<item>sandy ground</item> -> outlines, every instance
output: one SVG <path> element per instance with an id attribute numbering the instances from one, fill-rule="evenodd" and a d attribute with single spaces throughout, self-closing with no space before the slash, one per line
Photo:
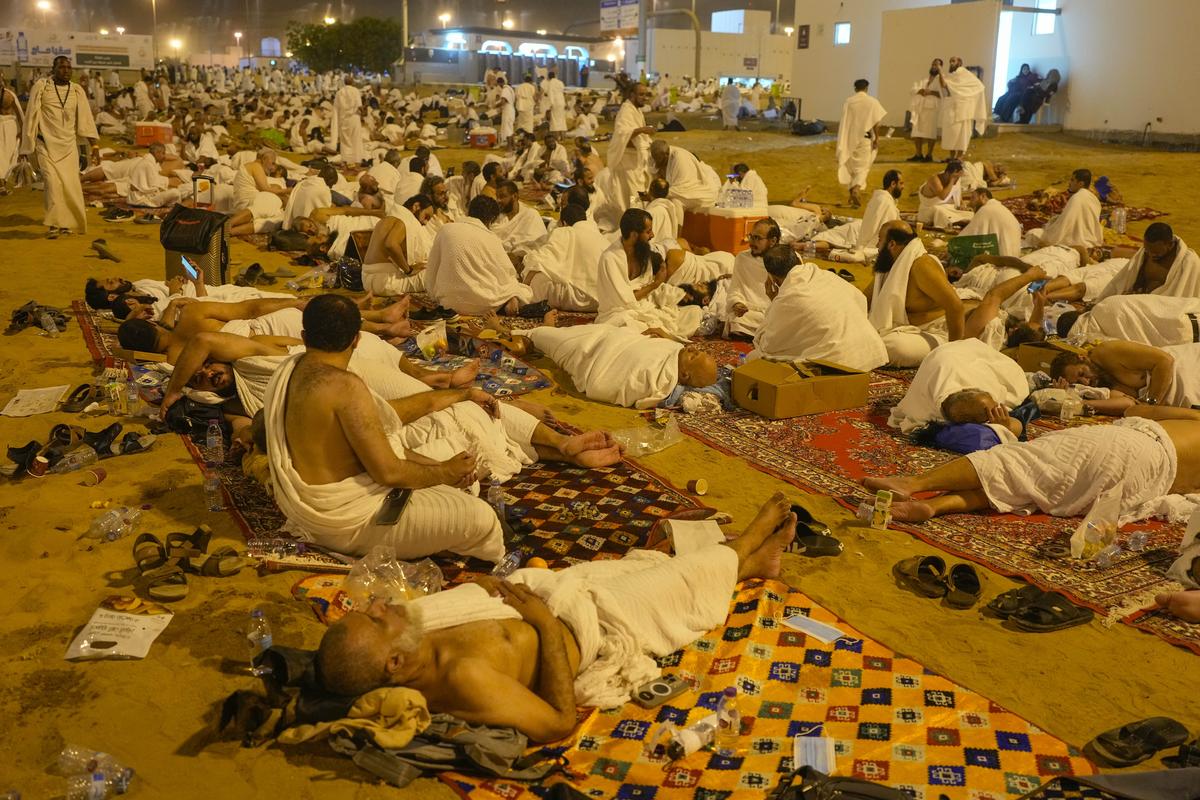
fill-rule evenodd
<path id="1" fill-rule="evenodd" d="M 151 452 L 109 461 L 109 480 L 89 489 L 67 475 L 0 486 L 0 561 L 4 562 L 9 610 L 0 621 L 0 737 L 7 753 L 0 760 L 0 791 L 17 787 L 28 797 L 49 796 L 59 784 L 50 769 L 64 740 L 107 750 L 138 770 L 136 795 L 146 797 L 278 797 L 370 798 L 396 795 L 324 747 L 241 749 L 234 743 L 204 744 L 214 706 L 235 689 L 250 686 L 241 632 L 251 608 L 263 607 L 280 644 L 315 647 L 323 630 L 306 607 L 289 598 L 297 573 L 258 577 L 251 572 L 225 580 L 192 578 L 190 597 L 176 605 L 176 617 L 143 661 L 71 663 L 62 660 L 69 640 L 106 594 L 131 591 L 132 567 L 128 541 L 94 546 L 79 538 L 93 515 L 92 500 L 151 505 L 141 526 L 160 535 L 208 522 L 221 543 L 240 543 L 240 535 L 226 514 L 204 511 L 200 476 L 176 437 L 166 436 Z M 1077 746 L 1109 727 L 1156 714 L 1172 715 L 1200 731 L 1200 708 L 1185 700 L 1193 696 L 1196 656 L 1126 627 L 1104 628 L 1097 624 L 1045 636 L 1010 633 L 977 611 L 954 612 L 895 588 L 890 565 L 909 555 L 936 551 L 904 534 L 844 527 L 847 514 L 826 498 L 808 498 L 815 512 L 836 525 L 847 546 L 842 558 L 815 562 L 785 557 L 785 578 L 874 638 L 1014 710 Z M 40 225 L 41 195 L 24 191 L 0 200 L 0 238 L 6 242 L 0 306 L 7 311 L 30 299 L 63 307 L 80 296 L 87 275 L 163 276 L 157 228 L 104 223 L 91 211 L 89 234 L 48 242 Z M 1021 192 L 1065 180 L 1070 170 L 1081 165 L 1112 177 L 1130 203 L 1174 211 L 1169 221 L 1185 239 L 1197 239 L 1200 227 L 1189 215 L 1200 156 L 1103 147 L 1055 136 L 1014 135 L 979 142 L 973 155 L 1004 162 L 1018 179 Z M 688 133 L 671 135 L 720 169 L 743 160 L 763 173 L 774 199 L 784 201 L 809 184 L 809 199 L 836 204 L 844 197 L 833 176 L 833 143 L 771 134 Z M 743 523 L 772 491 L 796 489 L 688 439 L 645 462 L 681 486 L 694 476 L 709 479 L 708 501 Z M 76 385 L 89 377 L 90 362 L 74 321 L 63 336 L 49 340 L 32 329 L 0 340 L 0 403 L 21 387 Z M 572 392 L 544 390 L 531 396 L 577 426 L 630 425 L 632 413 L 587 402 Z M 111 420 L 56 413 L 27 419 L 0 418 L 0 440 L 10 445 L 45 439 L 53 423 L 72 422 L 97 430 Z M 872 184 L 892 165 L 904 169 L 911 193 L 937 166 L 902 164 L 912 150 L 904 140 L 884 140 Z M 282 265 L 283 258 L 234 242 L 234 261 Z M 89 241 L 103 235 L 126 263 L 100 262 L 90 255 Z M 452 797 L 450 790 L 430 779 L 411 786 L 405 796 Z M 986 583 L 985 600 L 1014 584 L 993 574 Z M 471 151 L 439 152 L 443 165 L 459 164 Z M 906 197 L 901 207 L 915 210 L 916 198 Z"/>

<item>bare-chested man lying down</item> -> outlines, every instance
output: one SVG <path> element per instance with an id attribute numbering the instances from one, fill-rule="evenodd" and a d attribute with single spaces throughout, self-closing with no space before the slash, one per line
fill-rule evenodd
<path id="1" fill-rule="evenodd" d="M 233 303 L 193 302 L 177 306 L 177 312 L 169 307 L 158 324 L 144 319 L 126 319 L 118 328 L 118 339 L 122 347 L 133 350 L 165 354 L 168 363 L 176 363 L 183 348 L 192 337 L 202 332 L 225 332 L 245 336 L 298 337 L 299 314 L 276 313 L 289 309 L 302 309 L 308 301 L 307 297 L 282 299 L 251 300 Z M 407 316 L 409 301 L 405 299 L 381 310 L 363 312 L 362 329 L 385 338 L 406 337 L 413 333 Z"/>
<path id="2" fill-rule="evenodd" d="M 303 311 L 304 352 L 286 357 L 271 372 L 262 402 L 275 500 L 297 536 L 339 553 L 362 555 L 380 544 L 390 546 L 401 559 L 418 558 L 447 550 L 496 562 L 504 556 L 503 534 L 495 510 L 477 496 L 479 479 L 488 475 L 501 483 L 541 458 L 565 461 L 585 467 L 609 466 L 620 460 L 620 448 L 608 433 L 596 431 L 570 436 L 557 434 L 526 412 L 490 398 L 454 404 L 418 439 L 390 403 L 348 368 L 360 339 L 360 310 L 345 296 L 326 294 L 313 298 Z M 385 507 L 398 511 L 398 517 L 380 512 Z M 414 490 L 399 502 L 405 489 Z"/>
<path id="3" fill-rule="evenodd" d="M 318 675 L 329 692 L 356 696 L 383 686 L 404 686 L 422 692 L 431 712 L 448 713 L 475 724 L 515 728 L 537 743 L 566 737 L 575 726 L 576 705 L 610 707 L 627 702 L 633 689 L 660 673 L 651 657 L 669 654 L 724 623 L 735 583 L 745 579 L 778 577 L 782 554 L 794 536 L 795 517 L 786 498 L 776 493 L 739 537 L 680 557 L 636 550 L 619 561 L 582 563 L 558 572 L 541 569 L 517 570 L 507 583 L 488 577 L 400 606 L 373 605 L 364 613 L 350 613 L 324 633 L 317 659 Z M 462 623 L 435 629 L 421 622 L 452 616 Z M 551 612 L 543 599 L 553 594 L 556 612 Z"/>
<path id="4" fill-rule="evenodd" d="M 865 478 L 864 485 L 871 490 L 888 489 L 901 501 L 892 503 L 893 517 L 900 521 L 920 522 L 942 514 L 976 511 L 992 508 L 1004 512 L 1036 509 L 1054 516 L 1083 515 L 1103 492 L 1122 484 L 1122 515 L 1143 518 L 1152 514 L 1151 505 L 1164 496 L 1200 491 L 1200 411 L 1137 405 L 1126 412 L 1126 418 L 1109 425 L 1088 425 L 1045 434 L 1029 442 L 1001 445 L 962 457 L 919 475 Z M 928 499 L 915 499 L 916 494 L 942 492 Z"/>

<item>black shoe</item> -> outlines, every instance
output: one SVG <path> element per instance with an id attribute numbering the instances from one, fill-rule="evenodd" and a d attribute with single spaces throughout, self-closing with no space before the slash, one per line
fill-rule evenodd
<path id="1" fill-rule="evenodd" d="M 132 221 L 136 215 L 133 211 L 126 209 L 121 209 L 119 208 L 114 210 L 113 214 L 107 217 L 108 221 L 118 223 Z"/>
<path id="2" fill-rule="evenodd" d="M 926 158 L 920 154 L 917 154 L 905 160 L 908 162 L 923 162 Z"/>
<path id="3" fill-rule="evenodd" d="M 457 320 L 458 316 L 456 312 L 445 308 L 440 305 L 432 308 L 422 309 L 412 309 L 407 316 L 411 319 L 419 321 L 428 321 L 442 319 L 449 321 Z"/>

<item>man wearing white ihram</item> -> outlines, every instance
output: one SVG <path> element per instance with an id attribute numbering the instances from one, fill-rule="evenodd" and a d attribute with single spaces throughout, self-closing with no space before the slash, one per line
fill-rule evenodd
<path id="1" fill-rule="evenodd" d="M 51 77 L 38 80 L 31 88 L 21 145 L 21 156 L 36 154 L 37 165 L 45 176 L 44 215 L 43 224 L 49 228 L 48 239 L 72 232 L 86 232 L 86 216 L 80 173 L 78 138 L 86 139 L 94 149 L 99 138 L 85 93 L 79 85 L 70 81 L 72 66 L 69 58 L 60 56 L 54 59 Z"/>
<path id="2" fill-rule="evenodd" d="M 362 111 L 362 94 L 353 84 L 353 77 L 346 75 L 344 86 L 337 91 L 334 101 L 334 109 L 337 121 L 335 130 L 337 135 L 339 149 L 343 164 L 352 165 L 360 164 L 366 156 L 363 146 L 361 109 Z"/>
<path id="3" fill-rule="evenodd" d="M 549 132 L 564 134 L 567 130 L 565 108 L 565 86 L 562 81 L 557 78 L 555 70 L 550 70 L 547 78 L 543 81 L 542 90 L 548 101 L 549 113 Z"/>
<path id="4" fill-rule="evenodd" d="M 850 204 L 856 208 L 861 206 L 860 191 L 866 187 L 868 173 L 876 157 L 878 145 L 877 126 L 887 113 L 878 100 L 868 94 L 869 81 L 859 78 L 854 84 L 855 93 L 844 104 L 839 128 L 836 152 L 839 183 L 848 187 Z"/>
<path id="5" fill-rule="evenodd" d="M 17 95 L 10 89 L 0 86 L 0 196 L 9 192 L 7 182 L 12 171 L 17 163 L 21 139 L 21 131 L 24 125 L 24 113 Z"/>
<path id="6" fill-rule="evenodd" d="M 933 149 L 937 136 L 943 98 L 946 92 L 940 73 L 943 61 L 939 58 L 934 58 L 931 64 L 928 76 L 924 76 L 915 82 L 911 91 L 912 98 L 910 103 L 911 135 L 916 151 L 907 161 L 914 162 L 931 162 Z"/>
<path id="7" fill-rule="evenodd" d="M 649 87 L 640 83 L 630 81 L 620 87 L 625 98 L 615 118 L 613 131 L 607 153 L 607 161 L 614 189 L 611 199 L 619 214 L 632 206 L 634 196 L 646 187 L 650 143 L 656 128 L 647 125 L 642 109 L 649 100 L 650 92 Z"/>
<path id="8" fill-rule="evenodd" d="M 969 147 L 973 127 L 981 136 L 985 131 L 990 116 L 987 105 L 984 85 L 974 74 L 964 67 L 961 57 L 954 56 L 949 60 L 949 72 L 941 71 L 941 77 L 950 96 L 943 101 L 944 115 L 941 146 L 949 152 L 949 159 L 962 159 Z"/>

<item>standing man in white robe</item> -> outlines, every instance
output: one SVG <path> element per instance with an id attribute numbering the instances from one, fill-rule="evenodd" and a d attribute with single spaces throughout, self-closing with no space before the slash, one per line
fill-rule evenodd
<path id="1" fill-rule="evenodd" d="M 665 140 L 657 139 L 652 142 L 650 149 L 651 164 L 654 175 L 665 179 L 670 187 L 669 197 L 685 210 L 714 205 L 721 187 L 721 181 L 715 170 L 692 153 L 682 148 L 669 145 Z"/>
<path id="2" fill-rule="evenodd" d="M 1104 233 L 1100 222 L 1101 204 L 1099 199 L 1090 188 L 1092 177 L 1090 170 L 1078 169 L 1072 173 L 1067 190 L 1071 196 L 1060 214 L 1049 220 L 1043 229 L 1035 229 L 1028 232 L 1027 238 L 1032 246 L 1039 247 L 1058 244 L 1070 246 L 1098 247 L 1104 243 Z"/>
<path id="3" fill-rule="evenodd" d="M 884 365 L 888 359 L 887 349 L 868 319 L 866 297 L 858 289 L 830 272 L 801 261 L 789 245 L 776 245 L 763 253 L 763 265 L 768 276 L 766 292 L 772 301 L 754 337 L 754 349 L 748 357 L 790 361 L 799 360 L 826 360 L 865 372 Z"/>
<path id="4" fill-rule="evenodd" d="M 563 134 L 567 131 L 565 108 L 565 86 L 562 81 L 557 78 L 555 70 L 551 69 L 542 85 L 542 91 L 548 102 L 549 132 L 557 134 Z"/>
<path id="5" fill-rule="evenodd" d="M 609 199 L 617 213 L 621 213 L 635 205 L 636 195 L 646 187 L 650 145 L 655 128 L 646 124 L 642 109 L 650 98 L 650 89 L 644 83 L 625 83 L 621 88 L 625 98 L 616 116 L 612 135 L 607 152 L 607 162 L 614 190 Z"/>
<path id="6" fill-rule="evenodd" d="M 836 153 L 839 183 L 849 189 L 849 204 L 856 209 L 861 206 L 860 191 L 866 187 L 868 173 L 876 157 L 878 145 L 878 135 L 877 126 L 887 113 L 877 99 L 866 93 L 870 83 L 864 79 L 857 79 L 854 84 L 855 93 L 844 103 L 838 134 Z"/>
<path id="7" fill-rule="evenodd" d="M 931 64 L 928 76 L 923 77 L 914 83 L 911 92 L 910 113 L 911 135 L 915 148 L 915 154 L 907 160 L 913 162 L 931 162 L 934 145 L 937 135 L 943 100 L 946 90 L 941 75 L 942 59 L 936 57 Z"/>
<path id="8" fill-rule="evenodd" d="M 362 130 L 362 94 L 353 84 L 353 76 L 347 75 L 344 80 L 344 84 L 337 92 L 334 99 L 334 110 L 337 120 L 337 135 L 342 162 L 348 165 L 358 165 L 365 159 Z"/>
<path id="9" fill-rule="evenodd" d="M 497 145 L 506 146 L 513 137 L 515 121 L 515 96 L 513 88 L 509 86 L 503 76 L 496 76 L 497 99 L 500 106 L 500 122 Z"/>
<path id="10" fill-rule="evenodd" d="M 973 129 L 982 136 L 986 130 L 990 114 L 984 85 L 973 73 L 964 67 L 961 57 L 954 56 L 949 60 L 949 71 L 940 71 L 942 82 L 949 94 L 944 103 L 945 112 L 941 145 L 949 154 L 949 159 L 962 159 L 969 147 Z"/>
<path id="11" fill-rule="evenodd" d="M 960 235 L 977 235 L 996 234 L 999 245 L 999 255 L 1017 257 L 1021 254 L 1022 230 L 1019 222 L 1009 209 L 993 197 L 989 189 L 980 187 L 969 196 L 969 201 L 974 211 L 974 218 L 960 231 Z"/>
<path id="12" fill-rule="evenodd" d="M 22 130 L 24 126 L 24 113 L 17 95 L 6 86 L 0 86 L 0 197 L 9 193 L 8 179 L 17 162 L 20 149 Z"/>
<path id="13" fill-rule="evenodd" d="M 740 89 L 732 78 L 727 78 L 720 96 L 720 105 L 722 117 L 723 130 L 740 130 L 738 123 L 738 116 L 741 105 L 741 96 Z"/>
<path id="14" fill-rule="evenodd" d="M 96 157 L 96 144 L 99 138 L 85 93 L 79 85 L 70 81 L 72 67 L 69 57 L 59 56 L 54 59 L 50 77 L 40 79 L 31 87 L 20 151 L 23 156 L 35 154 L 38 167 L 45 177 L 44 207 L 45 213 L 43 222 L 49 229 L 47 236 L 52 239 L 73 232 L 85 233 L 87 228 L 85 206 L 80 175 L 80 155 L 77 143 L 79 139 L 87 139 Z"/>
<path id="15" fill-rule="evenodd" d="M 464 314 L 483 314 L 499 310 L 502 314 L 515 315 L 522 305 L 530 303 L 533 297 L 532 289 L 521 282 L 500 240 L 489 228 L 500 214 L 500 208 L 495 199 L 481 195 L 471 200 L 465 220 L 445 224 L 438 233 L 431 248 L 425 274 L 426 291 L 440 304 Z"/>
<path id="16" fill-rule="evenodd" d="M 522 82 L 513 88 L 515 112 L 516 116 L 515 123 L 517 129 L 530 133 L 534 132 L 535 125 L 534 118 L 534 112 L 537 90 L 531 75 L 526 73 Z"/>

